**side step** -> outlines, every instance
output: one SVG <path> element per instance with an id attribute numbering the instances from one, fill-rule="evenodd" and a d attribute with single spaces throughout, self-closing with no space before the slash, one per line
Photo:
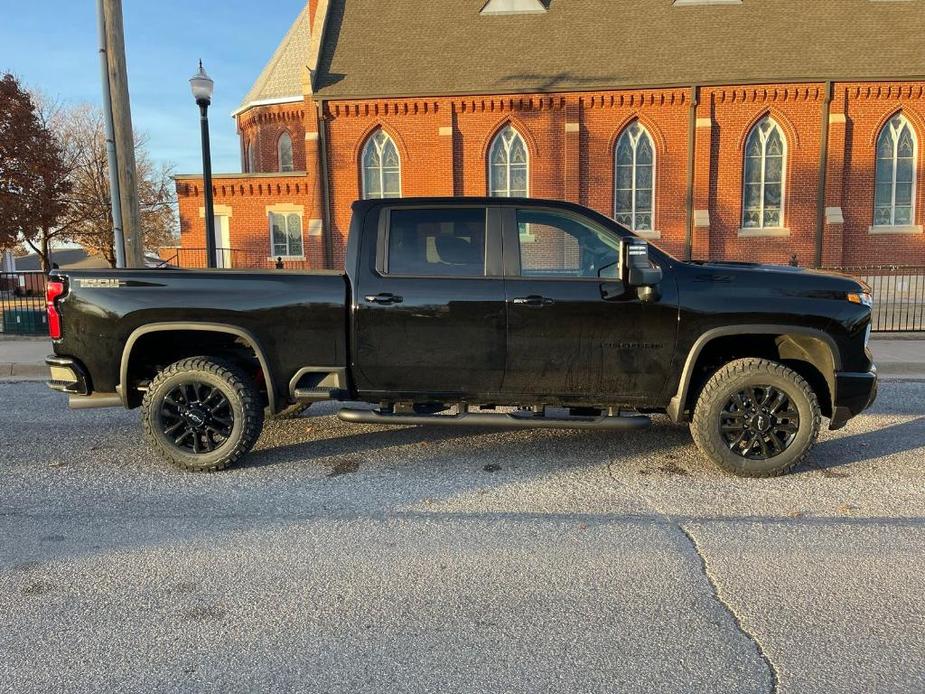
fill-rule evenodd
<path id="1" fill-rule="evenodd" d="M 401 425 L 475 426 L 505 428 L 555 428 L 613 430 L 641 430 L 651 426 L 651 418 L 643 415 L 622 416 L 566 417 L 557 418 L 542 416 L 536 416 L 530 413 L 465 413 L 454 415 L 431 415 L 383 414 L 377 411 L 344 408 L 338 412 L 338 417 L 345 422 L 368 424 Z"/>

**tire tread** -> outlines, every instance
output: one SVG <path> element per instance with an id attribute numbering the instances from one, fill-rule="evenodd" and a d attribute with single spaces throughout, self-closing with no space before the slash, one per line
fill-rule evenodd
<path id="1" fill-rule="evenodd" d="M 708 380 L 699 395 L 692 418 L 691 433 L 698 447 L 714 462 L 723 469 L 736 475 L 758 478 L 770 478 L 785 475 L 803 463 L 808 455 L 821 427 L 822 414 L 817 396 L 808 382 L 795 371 L 780 363 L 762 358 L 745 358 L 732 361 L 719 368 Z M 763 373 L 788 380 L 801 390 L 808 400 L 811 412 L 811 430 L 810 443 L 799 456 L 784 465 L 764 471 L 749 471 L 730 465 L 714 439 L 708 433 L 714 424 L 711 415 L 719 392 L 729 380 Z"/>
<path id="2" fill-rule="evenodd" d="M 158 453 L 173 465 L 189 472 L 216 472 L 224 470 L 233 465 L 253 447 L 259 437 L 263 427 L 264 417 L 264 407 L 260 395 L 253 382 L 240 367 L 224 359 L 207 356 L 198 356 L 183 359 L 172 364 L 164 369 L 155 376 L 144 395 L 142 407 L 144 414 L 142 418 L 145 437 Z M 155 435 L 147 413 L 160 383 L 177 374 L 191 371 L 207 372 L 220 378 L 230 385 L 241 399 L 244 412 L 243 429 L 241 437 L 232 450 L 213 464 L 197 466 L 190 465 L 181 458 L 175 457 L 170 449 L 166 448 Z"/>

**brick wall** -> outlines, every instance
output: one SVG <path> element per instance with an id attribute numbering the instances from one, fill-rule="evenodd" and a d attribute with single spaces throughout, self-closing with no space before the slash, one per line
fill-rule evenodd
<path id="1" fill-rule="evenodd" d="M 278 148 L 279 139 L 284 132 L 288 132 L 293 142 L 293 162 L 295 171 L 307 171 L 305 144 L 305 103 L 298 103 L 273 105 L 250 109 L 238 118 L 238 131 L 241 139 L 242 171 L 246 169 L 244 154 L 246 147 L 253 147 L 254 170 L 248 173 L 267 173 L 279 171 Z"/>
<path id="2" fill-rule="evenodd" d="M 309 221 L 318 204 L 316 187 L 302 172 L 293 174 L 222 176 L 214 180 L 213 191 L 216 216 L 228 216 L 230 248 L 243 252 L 240 256 L 255 264 L 259 261 L 270 266 L 275 259 L 271 252 L 271 247 L 268 208 L 284 210 L 300 207 L 303 218 L 303 235 L 304 263 L 299 259 L 287 260 L 286 266 L 317 268 L 325 267 L 323 236 L 310 234 Z M 202 180 L 194 178 L 177 178 L 177 187 L 181 228 L 180 247 L 202 249 L 205 245 L 204 203 Z"/>
<path id="3" fill-rule="evenodd" d="M 402 195 L 485 195 L 488 191 L 488 150 L 494 135 L 510 123 L 522 134 L 530 154 L 529 195 L 573 200 L 612 216 L 614 203 L 614 149 L 618 135 L 636 119 L 650 132 L 656 152 L 654 243 L 677 256 L 685 256 L 687 232 L 688 136 L 692 93 L 690 89 L 652 89 L 586 93 L 326 102 L 325 111 L 331 203 L 331 263 L 342 266 L 351 205 L 361 194 L 360 155 L 367 138 L 381 127 L 394 139 L 402 161 Z M 801 265 L 813 265 L 815 254 L 820 144 L 826 84 L 709 87 L 700 89 L 696 109 L 692 257 L 786 263 L 795 254 Z M 834 84 L 830 115 L 823 253 L 824 265 L 925 264 L 925 234 L 872 234 L 874 149 L 877 132 L 890 116 L 901 109 L 915 128 L 919 143 L 916 225 L 925 225 L 925 83 Z M 293 137 L 296 168 L 308 168 L 308 175 L 216 179 L 216 203 L 232 207 L 231 231 L 235 247 L 268 247 L 266 205 L 285 202 L 305 207 L 305 225 L 321 217 L 315 105 L 308 97 L 304 103 L 254 108 L 240 116 L 241 137 L 259 145 L 258 170 L 275 171 L 276 141 L 284 126 Z M 767 115 L 775 119 L 787 139 L 786 186 L 783 227 L 772 235 L 742 235 L 742 191 L 744 144 L 751 126 Z M 202 245 L 201 182 L 185 178 L 178 182 L 184 245 Z M 305 232 L 306 258 L 323 265 L 322 239 Z"/>
<path id="4" fill-rule="evenodd" d="M 846 126 L 846 151 L 843 171 L 844 187 L 842 204 L 844 217 L 843 232 L 844 236 L 843 265 L 925 264 L 925 237 L 921 234 L 869 234 L 873 218 L 875 151 L 876 141 L 882 127 L 894 114 L 901 110 L 913 127 L 918 139 L 917 179 L 915 213 L 915 225 L 925 225 L 925 85 L 918 83 L 871 84 L 853 84 L 837 85 L 841 103 L 845 104 Z"/>

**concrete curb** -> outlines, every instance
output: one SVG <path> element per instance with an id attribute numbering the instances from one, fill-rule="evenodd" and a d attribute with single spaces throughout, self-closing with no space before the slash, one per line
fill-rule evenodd
<path id="1" fill-rule="evenodd" d="M 883 333 L 873 333 L 871 336 L 871 341 L 873 342 L 890 340 L 913 341 L 925 341 L 925 332 L 885 332 Z"/>
<path id="2" fill-rule="evenodd" d="M 48 379 L 49 375 L 48 367 L 43 364 L 5 363 L 0 363 L 0 380 L 28 380 L 43 381 Z"/>

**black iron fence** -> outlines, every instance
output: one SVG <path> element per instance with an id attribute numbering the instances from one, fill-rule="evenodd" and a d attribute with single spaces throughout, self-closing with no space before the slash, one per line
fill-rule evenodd
<path id="1" fill-rule="evenodd" d="M 906 266 L 884 265 L 882 266 L 848 267 L 831 268 L 834 270 L 855 276 L 870 285 L 874 301 L 873 314 L 873 332 L 918 332 L 925 331 L 925 266 Z"/>
<path id="2" fill-rule="evenodd" d="M 47 335 L 48 331 L 45 298 L 47 276 L 42 272 L 0 272 L 0 333 L 8 335 Z"/>
<path id="3" fill-rule="evenodd" d="M 307 270 L 318 267 L 307 259 L 296 259 L 281 257 L 270 257 L 264 252 L 240 249 L 224 248 L 216 248 L 216 264 L 218 268 L 237 269 L 278 269 Z M 205 248 L 175 248 L 169 250 L 169 255 L 164 260 L 164 266 L 170 266 L 193 269 L 207 268 L 207 252 Z"/>

